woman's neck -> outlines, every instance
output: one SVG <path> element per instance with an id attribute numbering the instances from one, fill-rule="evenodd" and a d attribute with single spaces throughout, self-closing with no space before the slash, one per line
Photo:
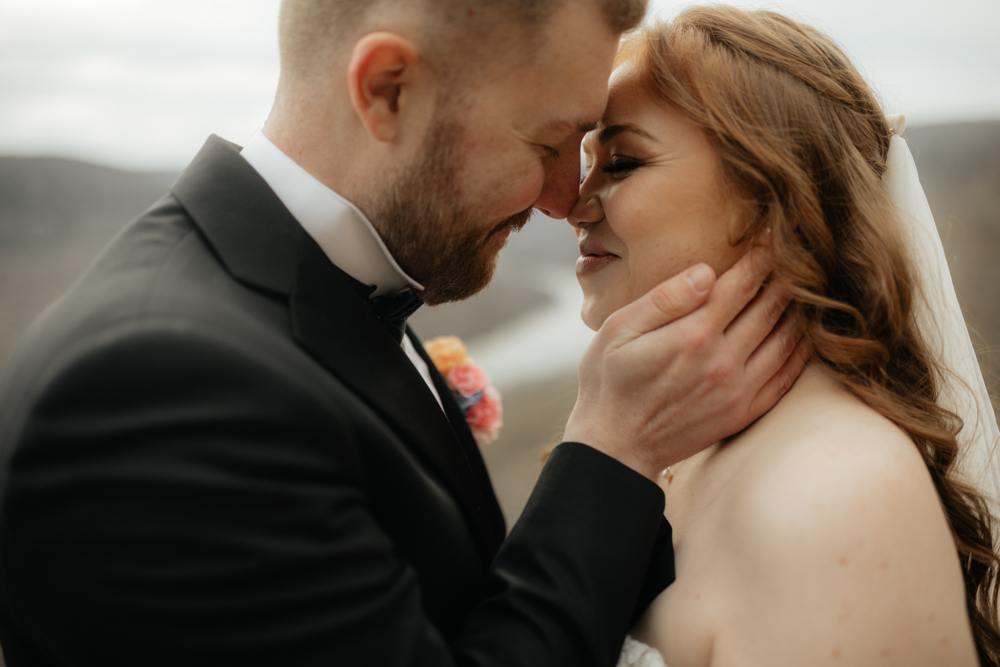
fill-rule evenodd
<path id="1" fill-rule="evenodd" d="M 812 402 L 819 396 L 842 387 L 825 372 L 820 362 L 813 360 L 808 363 L 793 385 L 772 409 L 742 431 L 715 443 L 704 450 L 675 465 L 670 470 L 676 474 L 680 467 L 697 460 L 701 466 L 738 446 L 746 434 L 760 424 L 780 419 L 784 413 L 797 411 L 803 402 Z"/>
<path id="2" fill-rule="evenodd" d="M 769 447 L 778 446 L 800 429 L 806 428 L 809 414 L 837 395 L 843 395 L 846 390 L 825 372 L 820 362 L 811 361 L 781 400 L 771 410 L 741 432 L 722 440 L 668 469 L 658 482 L 666 495 L 668 519 L 675 528 L 683 530 L 681 524 L 697 516 L 700 507 L 726 488 L 736 474 L 745 468 L 749 460 Z"/>

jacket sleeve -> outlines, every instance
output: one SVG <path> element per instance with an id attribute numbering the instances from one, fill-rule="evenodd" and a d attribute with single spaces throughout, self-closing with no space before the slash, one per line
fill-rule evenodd
<path id="1" fill-rule="evenodd" d="M 15 620 L 17 635 L 54 665 L 368 665 L 390 667 L 417 665 L 556 666 L 614 665 L 662 527 L 663 495 L 655 485 L 583 444 L 562 444 L 552 456 L 524 513 L 491 567 L 488 592 L 458 641 L 448 646 L 423 614 L 418 576 L 370 513 L 366 472 L 359 450 L 365 439 L 353 416 L 308 378 L 219 334 L 161 327 L 107 334 L 63 353 L 29 389 L 6 448 L 14 451 L 3 496 L 1 546 L 7 615 Z"/>

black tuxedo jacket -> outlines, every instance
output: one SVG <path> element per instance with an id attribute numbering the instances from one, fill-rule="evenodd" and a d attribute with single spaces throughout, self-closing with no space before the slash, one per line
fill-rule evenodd
<path id="1" fill-rule="evenodd" d="M 15 352 L 0 383 L 0 638 L 9 666 L 304 665 L 613 665 L 630 620 L 674 575 L 669 530 L 662 517 L 663 495 L 654 484 L 583 444 L 565 443 L 552 456 L 520 521 L 508 536 L 480 454 L 441 377 L 431 368 L 446 414 L 382 323 L 233 146 L 213 136 L 167 195 L 125 229 L 70 291 L 35 323 Z"/>

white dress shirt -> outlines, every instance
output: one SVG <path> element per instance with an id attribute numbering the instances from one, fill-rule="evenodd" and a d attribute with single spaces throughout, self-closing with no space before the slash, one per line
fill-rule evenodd
<path id="1" fill-rule="evenodd" d="M 419 292 L 424 287 L 405 273 L 394 259 L 371 223 L 359 209 L 315 178 L 285 154 L 258 129 L 242 151 L 242 157 L 256 170 L 303 228 L 315 241 L 334 265 L 363 284 L 376 286 L 372 297 L 395 293 L 408 286 Z M 441 399 L 431 379 L 427 365 L 417 352 L 408 336 L 404 335 L 400 345 L 442 408 Z"/>

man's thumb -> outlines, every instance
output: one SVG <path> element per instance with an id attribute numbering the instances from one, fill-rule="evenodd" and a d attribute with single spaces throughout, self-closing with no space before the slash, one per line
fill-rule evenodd
<path id="1" fill-rule="evenodd" d="M 618 311 L 609 320 L 614 320 L 612 326 L 627 328 L 638 336 L 660 328 L 691 313 L 705 303 L 715 282 L 715 274 L 711 267 L 703 263 L 694 266 L 657 286 L 635 302 Z"/>

